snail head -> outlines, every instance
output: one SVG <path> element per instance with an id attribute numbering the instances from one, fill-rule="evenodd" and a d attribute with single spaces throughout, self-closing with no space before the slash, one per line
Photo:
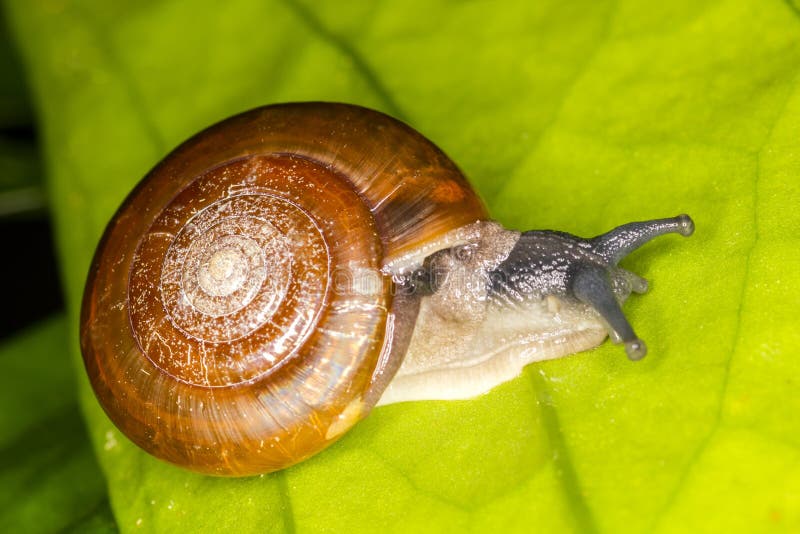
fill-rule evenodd
<path id="1" fill-rule="evenodd" d="M 649 283 L 643 278 L 617 265 L 630 253 L 657 236 L 675 232 L 687 237 L 695 231 L 693 221 L 686 214 L 674 217 L 626 224 L 593 238 L 588 239 L 557 231 L 531 231 L 520 233 L 512 247 L 497 245 L 497 231 L 476 240 L 439 251 L 426 258 L 421 268 L 413 272 L 406 286 L 424 296 L 436 295 L 444 304 L 437 307 L 438 312 L 458 320 L 476 316 L 476 308 L 490 307 L 514 311 L 536 302 L 544 302 L 551 312 L 558 312 L 565 306 L 587 306 L 601 318 L 611 339 L 616 343 L 624 343 L 627 355 L 632 360 L 639 360 L 647 354 L 646 343 L 636 335 L 620 306 L 631 293 L 645 293 Z M 498 254 L 506 256 L 498 262 Z"/>

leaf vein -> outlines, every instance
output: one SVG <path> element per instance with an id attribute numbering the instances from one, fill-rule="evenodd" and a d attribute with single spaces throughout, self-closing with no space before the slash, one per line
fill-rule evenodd
<path id="1" fill-rule="evenodd" d="M 136 114 L 146 134 L 150 140 L 156 152 L 160 155 L 165 154 L 167 144 L 156 124 L 151 119 L 153 114 L 149 109 L 136 78 L 128 68 L 127 64 L 118 55 L 112 39 L 105 26 L 96 22 L 86 11 L 76 6 L 72 6 L 73 11 L 98 41 L 98 48 L 104 56 L 108 64 L 116 73 L 127 94 L 131 106 L 136 110 Z"/>
<path id="2" fill-rule="evenodd" d="M 407 122 L 406 116 L 388 89 L 372 67 L 355 47 L 343 37 L 337 34 L 327 27 L 323 23 L 313 12 L 297 0 L 283 0 L 285 5 L 317 36 L 331 45 L 349 59 L 354 68 L 363 78 L 372 89 L 378 98 L 382 101 L 387 112 L 399 119 Z"/>
<path id="3" fill-rule="evenodd" d="M 599 35 L 595 45 L 575 70 L 574 74 L 567 80 L 553 109 L 552 115 L 542 126 L 536 134 L 531 136 L 529 144 L 529 149 L 524 151 L 521 159 L 525 158 L 524 154 L 533 154 L 545 139 L 545 134 L 558 123 L 559 118 L 565 107 L 567 102 L 582 78 L 587 73 L 603 47 L 609 40 L 613 18 L 613 14 L 619 2 L 613 2 L 610 6 L 603 28 Z M 506 192 L 506 186 L 511 184 L 514 180 L 507 180 L 495 193 L 495 198 Z M 515 169 L 519 167 L 520 161 L 510 163 L 510 169 Z"/>
<path id="4" fill-rule="evenodd" d="M 799 8 L 797 4 L 795 4 L 793 0 L 783 0 L 783 1 L 796 18 L 800 19 L 800 6 Z"/>
<path id="5" fill-rule="evenodd" d="M 369 448 L 365 448 L 363 451 L 377 459 L 383 465 L 405 481 L 416 493 L 430 498 L 441 503 L 452 507 L 463 512 L 471 513 L 473 510 L 469 509 L 460 503 L 456 502 L 441 495 L 432 492 L 419 486 L 410 475 L 390 462 L 386 458 Z"/>
<path id="6" fill-rule="evenodd" d="M 284 530 L 287 534 L 294 534 L 296 531 L 296 526 L 294 520 L 294 515 L 291 496 L 287 478 L 287 474 L 285 470 L 281 470 L 274 474 L 278 485 L 278 490 L 281 501 L 281 516 L 283 520 Z"/>
<path id="7" fill-rule="evenodd" d="M 590 533 L 599 532 L 599 530 L 591 510 L 586 500 L 576 471 L 572 461 L 571 454 L 563 434 L 559 418 L 551 397 L 544 373 L 540 370 L 531 374 L 533 388 L 536 394 L 542 419 L 542 426 L 547 434 L 557 475 L 567 504 L 572 513 L 577 532 Z"/>

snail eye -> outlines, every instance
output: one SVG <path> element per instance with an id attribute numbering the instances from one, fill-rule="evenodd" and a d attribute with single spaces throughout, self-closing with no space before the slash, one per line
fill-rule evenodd
<path id="1" fill-rule="evenodd" d="M 477 248 L 477 244 L 466 244 L 462 245 L 458 245 L 452 249 L 452 255 L 460 262 L 465 263 L 472 259 L 474 256 Z"/>

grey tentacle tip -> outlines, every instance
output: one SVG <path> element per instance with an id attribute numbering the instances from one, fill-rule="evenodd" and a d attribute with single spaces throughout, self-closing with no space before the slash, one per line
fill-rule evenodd
<path id="1" fill-rule="evenodd" d="M 644 341 L 637 336 L 621 309 L 617 295 L 609 282 L 611 276 L 616 272 L 623 271 L 623 277 L 628 280 L 629 290 L 642 294 L 647 288 L 647 281 L 639 276 L 616 267 L 619 261 L 636 249 L 656 237 L 669 233 L 676 233 L 688 237 L 694 233 L 694 222 L 688 215 L 682 214 L 671 218 L 629 223 L 616 228 L 591 240 L 591 249 L 606 261 L 606 266 L 600 266 L 583 263 L 576 265 L 575 272 L 570 288 L 575 297 L 597 310 L 607 323 L 613 340 L 624 343 L 627 355 L 630 360 L 641 360 L 647 353 L 647 347 Z"/>
<path id="2" fill-rule="evenodd" d="M 647 345 L 637 336 L 621 309 L 621 303 L 631 292 L 644 293 L 648 285 L 644 278 L 618 267 L 619 261 L 636 249 L 658 236 L 671 233 L 689 236 L 694 232 L 694 223 L 688 215 L 682 214 L 674 217 L 625 224 L 597 237 L 586 239 L 561 232 L 545 231 L 532 231 L 523 233 L 511 253 L 495 272 L 497 281 L 492 288 L 498 300 L 512 301 L 527 298 L 543 298 L 550 295 L 579 301 L 595 309 L 606 323 L 610 338 L 616 343 L 624 343 L 629 360 L 639 360 L 647 354 Z"/>

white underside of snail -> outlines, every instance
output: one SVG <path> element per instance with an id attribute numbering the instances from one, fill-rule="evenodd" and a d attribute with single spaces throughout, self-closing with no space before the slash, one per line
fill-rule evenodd
<path id="1" fill-rule="evenodd" d="M 608 334 L 597 314 L 584 305 L 567 305 L 553 296 L 539 303 L 532 303 L 522 310 L 513 312 L 488 308 L 484 322 L 475 331 L 471 326 L 454 324 L 438 317 L 424 301 L 420 319 L 423 326 L 416 331 L 409 351 L 401 367 L 379 401 L 378 406 L 407 401 L 424 400 L 457 400 L 475 397 L 519 376 L 525 366 L 534 362 L 557 358 L 590 349 L 600 344 Z M 430 340 L 427 336 L 428 330 L 447 328 L 447 335 Z"/>

